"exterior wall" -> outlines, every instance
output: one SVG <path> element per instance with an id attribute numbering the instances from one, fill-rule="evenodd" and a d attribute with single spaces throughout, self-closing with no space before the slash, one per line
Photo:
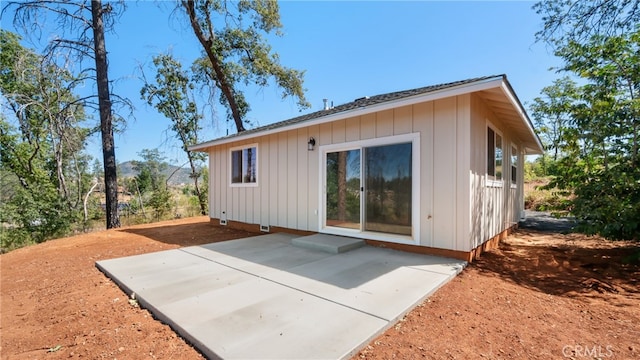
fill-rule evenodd
<path id="1" fill-rule="evenodd" d="M 492 188 L 486 188 L 486 120 L 495 118 L 477 95 L 466 94 L 302 128 L 217 146 L 210 150 L 210 218 L 308 231 L 319 231 L 321 210 L 319 202 L 322 181 L 320 167 L 320 146 L 412 133 L 420 133 L 419 147 L 420 167 L 413 171 L 419 171 L 420 202 L 418 245 L 430 247 L 468 252 L 505 230 L 519 217 L 519 211 L 515 211 L 502 200 L 515 198 L 509 186 Z M 257 143 L 258 186 L 230 187 L 230 149 L 237 146 Z M 316 150 L 307 151 L 307 142 L 311 136 L 316 139 Z M 511 140 L 500 124 L 493 122 L 502 130 L 505 144 L 511 144 Z M 515 197 L 522 198 L 521 185 L 515 191 Z M 510 169 L 506 155 L 504 169 Z M 510 180 L 510 174 L 505 170 L 505 180 Z"/>
<path id="2" fill-rule="evenodd" d="M 457 97 L 448 98 L 434 102 L 433 119 L 434 126 L 432 141 L 426 140 L 425 145 L 433 143 L 433 150 L 431 154 L 433 165 L 433 171 L 426 170 L 432 173 L 433 183 L 428 188 L 433 195 L 433 203 L 431 208 L 432 218 L 427 220 L 431 222 L 433 233 L 428 242 L 421 241 L 421 245 L 432 247 L 466 251 L 470 250 L 468 243 L 470 227 L 469 228 L 468 214 L 470 191 L 468 184 L 469 153 L 471 152 L 470 141 L 469 114 L 470 95 L 462 95 Z"/>
<path id="3" fill-rule="evenodd" d="M 480 97 L 472 94 L 471 101 L 471 148 L 475 150 L 471 154 L 470 179 L 472 191 L 471 206 L 471 248 L 476 248 L 489 239 L 494 237 L 517 224 L 524 207 L 523 183 L 524 175 L 524 159 L 523 150 L 507 127 L 499 121 L 496 115 L 492 113 Z M 503 178 L 501 182 L 490 181 L 487 176 L 487 128 L 490 124 L 499 132 L 503 140 Z M 516 145 L 518 154 L 517 179 L 516 184 L 511 184 L 511 145 Z"/>
<path id="4" fill-rule="evenodd" d="M 307 151 L 307 143 L 309 135 L 318 138 L 318 127 L 311 127 L 252 139 L 246 142 L 237 142 L 219 146 L 209 153 L 210 181 L 210 217 L 239 222 L 304 230 L 317 231 L 317 217 L 313 210 L 317 209 L 318 169 L 317 152 Z M 258 179 L 258 186 L 230 186 L 230 149 L 236 146 L 245 145 L 257 143 Z"/>

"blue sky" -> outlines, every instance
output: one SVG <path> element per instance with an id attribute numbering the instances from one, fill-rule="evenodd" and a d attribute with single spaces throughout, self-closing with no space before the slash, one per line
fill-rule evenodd
<path id="1" fill-rule="evenodd" d="M 313 107 L 304 112 L 319 110 L 323 104 L 322 99 L 327 98 L 337 105 L 360 97 L 489 75 L 506 74 L 525 107 L 559 75 L 548 69 L 560 63 L 543 44 L 535 42 L 535 34 L 542 26 L 540 18 L 531 8 L 534 2 L 524 1 L 449 1 L 443 2 L 421 1 L 396 2 L 374 1 L 337 2 L 329 1 L 282 1 L 280 11 L 284 36 L 268 38 L 275 52 L 279 52 L 282 65 L 306 71 L 305 80 L 306 96 Z M 116 135 L 116 157 L 118 162 L 135 159 L 141 149 L 159 147 L 172 163 L 182 163 L 184 157 L 171 141 L 167 142 L 169 122 L 140 99 L 140 66 L 148 65 L 154 55 L 170 51 L 187 66 L 200 54 L 200 48 L 188 25 L 180 15 L 169 16 L 175 5 L 171 2 L 131 2 L 116 27 L 115 33 L 107 36 L 110 77 L 114 82 L 114 92 L 131 99 L 135 106 L 135 119 L 129 119 L 126 131 Z M 247 90 L 246 94 L 253 110 L 247 116 L 254 126 L 264 125 L 300 115 L 294 99 L 281 100 L 278 88 L 272 86 L 263 89 L 255 88 Z M 233 124 L 226 122 L 225 110 L 217 105 L 217 97 L 213 107 L 207 107 L 205 131 L 200 135 L 203 142 L 234 131 Z M 88 143 L 90 154 L 100 159 L 100 140 L 98 135 Z M 148 76 L 152 75 L 151 69 L 147 67 Z"/>

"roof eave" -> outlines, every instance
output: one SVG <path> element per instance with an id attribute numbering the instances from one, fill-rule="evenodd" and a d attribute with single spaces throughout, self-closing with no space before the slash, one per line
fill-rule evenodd
<path id="1" fill-rule="evenodd" d="M 415 104 L 474 92 L 502 86 L 506 77 L 502 75 L 467 84 L 463 84 L 408 97 L 377 104 L 365 106 L 359 108 L 319 117 L 314 119 L 304 121 L 297 123 L 256 132 L 252 132 L 246 135 L 240 134 L 233 136 L 216 139 L 206 142 L 188 147 L 188 151 L 196 151 L 207 152 L 210 148 L 228 143 L 241 141 L 272 134 L 302 128 L 352 117 L 365 115 L 371 113 L 387 110 L 393 108 Z"/>
<path id="2" fill-rule="evenodd" d="M 503 92 L 517 111 L 522 121 L 525 125 L 531 137 L 534 141 L 533 147 L 529 146 L 525 148 L 527 155 L 540 155 L 544 153 L 544 147 L 539 137 L 535 131 L 532 123 L 525 110 L 510 84 L 506 78 L 505 78 L 501 86 Z"/>

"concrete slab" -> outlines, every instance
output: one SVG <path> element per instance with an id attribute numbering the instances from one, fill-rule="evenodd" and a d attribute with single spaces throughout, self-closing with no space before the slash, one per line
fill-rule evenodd
<path id="1" fill-rule="evenodd" d="M 366 246 L 343 253 L 334 254 L 321 250 L 296 247 L 290 242 L 295 236 L 286 234 L 271 234 L 255 237 L 98 262 L 97 266 L 129 294 L 135 291 L 138 302 L 162 321 L 168 324 L 209 358 L 242 359 L 337 359 L 349 357 L 460 271 L 465 264 L 456 260 L 408 253 Z"/>
<path id="2" fill-rule="evenodd" d="M 314 250 L 319 250 L 335 254 L 346 252 L 366 245 L 364 241 L 365 240 L 353 238 L 319 233 L 317 234 L 291 239 L 292 245 Z"/>

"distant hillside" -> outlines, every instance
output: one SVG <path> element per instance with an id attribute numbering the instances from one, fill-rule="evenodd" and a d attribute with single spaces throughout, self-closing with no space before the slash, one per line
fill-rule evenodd
<path id="1" fill-rule="evenodd" d="M 167 169 L 164 173 L 167 177 L 174 173 L 172 177 L 169 180 L 169 185 L 173 185 L 190 184 L 194 181 L 189 177 L 190 169 L 186 166 L 179 169 L 179 167 L 171 164 L 167 164 Z M 134 169 L 132 161 L 129 161 L 118 164 L 118 176 L 124 178 L 137 176 L 137 173 Z"/>

